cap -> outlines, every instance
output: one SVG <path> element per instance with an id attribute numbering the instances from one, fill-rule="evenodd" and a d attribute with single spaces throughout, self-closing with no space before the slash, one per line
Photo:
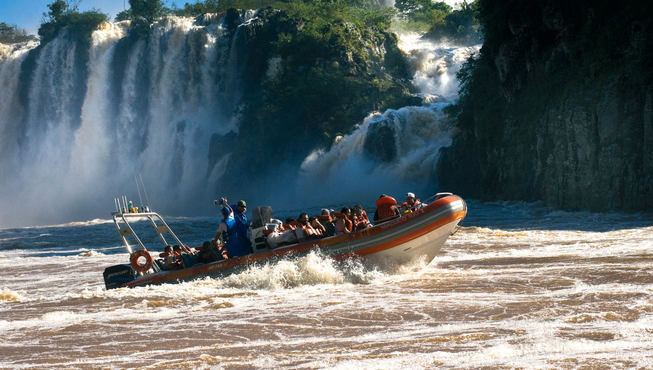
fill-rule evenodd
<path id="1" fill-rule="evenodd" d="M 408 192 L 406 195 L 406 197 L 413 198 L 415 198 L 415 194 L 411 192 Z"/>
<path id="2" fill-rule="evenodd" d="M 237 206 L 241 206 L 246 207 L 246 202 L 244 200 L 240 200 L 239 202 L 238 200 Z"/>

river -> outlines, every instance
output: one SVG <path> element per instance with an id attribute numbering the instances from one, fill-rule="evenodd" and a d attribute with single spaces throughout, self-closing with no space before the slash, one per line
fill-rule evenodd
<path id="1" fill-rule="evenodd" d="M 281 260 L 222 278 L 204 278 L 185 283 L 105 291 L 102 275 L 104 267 L 129 260 L 110 220 L 95 220 L 55 226 L 2 229 L 0 237 L 0 368 L 96 368 L 100 367 L 213 368 L 251 367 L 338 368 L 532 367 L 651 368 L 653 364 L 653 214 L 599 214 L 557 211 L 533 203 L 484 203 L 471 200 L 467 219 L 430 264 L 422 260 L 394 271 L 376 271 L 354 260 L 339 264 L 314 252 L 299 259 Z M 216 218 L 169 218 L 171 226 L 187 244 L 196 245 L 214 233 Z"/>

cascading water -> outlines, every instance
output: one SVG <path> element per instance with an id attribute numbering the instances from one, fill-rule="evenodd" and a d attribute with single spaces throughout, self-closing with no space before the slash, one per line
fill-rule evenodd
<path id="1" fill-rule="evenodd" d="M 350 202 L 371 202 L 382 193 L 398 195 L 410 191 L 417 192 L 425 197 L 443 189 L 437 189 L 435 174 L 439 150 L 450 145 L 452 130 L 442 109 L 457 99 L 458 83 L 455 75 L 466 60 L 479 50 L 480 46 L 463 47 L 440 44 L 425 40 L 416 34 L 402 34 L 398 46 L 406 53 L 415 70 L 413 81 L 423 99 L 423 105 L 370 114 L 359 127 L 350 134 L 338 139 L 329 151 L 318 150 L 312 153 L 304 160 L 297 184 L 298 193 L 308 194 L 311 202 L 326 203 L 335 201 Z"/>
<path id="2" fill-rule="evenodd" d="M 33 43 L 12 46 L 0 45 L 0 83 L 3 88 L 0 103 L 0 192 L 0 226 L 53 223 L 101 217 L 108 214 L 114 196 L 125 193 L 138 203 L 135 180 L 139 175 L 147 187 L 153 207 L 164 213 L 195 215 L 209 212 L 213 198 L 230 161 L 230 149 L 217 146 L 212 137 L 238 132 L 236 111 L 240 102 L 247 62 L 247 38 L 245 26 L 255 18 L 255 12 L 241 13 L 240 26 L 230 30 L 215 14 L 197 18 L 167 17 L 156 22 L 146 37 L 133 34 L 128 22 L 106 23 L 93 33 L 89 45 L 65 32 L 43 46 Z M 441 108 L 456 99 L 457 84 L 454 75 L 460 65 L 477 48 L 460 48 L 437 45 L 421 40 L 418 35 L 402 35 L 400 42 L 415 69 L 414 82 L 424 100 L 424 105 L 371 114 L 353 133 L 344 137 L 327 152 L 317 151 L 305 158 L 299 174 L 284 175 L 283 192 L 273 188 L 261 189 L 274 206 L 300 207 L 347 202 L 369 202 L 381 193 L 399 194 L 410 189 L 425 195 L 436 191 L 433 179 L 439 149 L 450 144 L 450 131 Z M 282 199 L 294 185 L 299 196 Z M 224 144 L 234 136 L 225 136 Z"/>
<path id="3" fill-rule="evenodd" d="M 200 19 L 169 17 L 154 24 L 147 39 L 128 35 L 128 22 L 106 23 L 93 33 L 87 53 L 65 32 L 39 49 L 37 43 L 10 46 L 0 45 L 0 84 L 2 91 L 0 102 L 0 171 L 0 190 L 6 196 L 0 197 L 0 226 L 49 223 L 108 214 L 113 196 L 125 193 L 136 198 L 135 175 L 141 176 L 156 208 L 164 212 L 187 213 L 189 208 L 204 204 L 213 196 L 210 192 L 224 171 L 224 161 L 210 162 L 208 153 L 212 135 L 237 131 L 233 107 L 239 99 L 242 61 L 247 56 L 235 52 L 232 43 L 242 42 L 238 28 L 232 38 L 218 20 L 208 15 Z M 24 63 L 32 52 L 33 63 Z M 244 21 L 253 14 L 244 14 Z"/>

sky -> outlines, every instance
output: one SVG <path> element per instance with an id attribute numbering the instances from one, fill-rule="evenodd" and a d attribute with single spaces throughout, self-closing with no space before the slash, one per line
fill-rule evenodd
<path id="1" fill-rule="evenodd" d="M 56 0 L 0 0 L 0 22 L 4 22 L 10 25 L 15 25 L 30 32 L 35 35 L 42 21 L 43 16 L 48 10 L 47 5 Z M 129 8 L 128 0 L 70 0 L 70 4 L 78 3 L 78 7 L 79 11 L 86 11 L 95 8 L 108 15 L 112 21 L 116 14 L 124 9 L 123 4 L 127 8 Z M 180 6 L 187 2 L 196 2 L 192 0 L 177 0 L 175 3 Z M 165 6 L 171 6 L 174 0 L 164 0 Z"/>

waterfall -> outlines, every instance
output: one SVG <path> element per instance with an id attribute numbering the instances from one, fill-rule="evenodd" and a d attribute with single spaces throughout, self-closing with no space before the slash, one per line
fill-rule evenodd
<path id="1" fill-rule="evenodd" d="M 91 35 L 89 46 L 65 32 L 43 46 L 33 43 L 9 46 L 0 44 L 0 141 L 0 192 L 0 227 L 16 225 L 55 223 L 76 219 L 108 216 L 113 207 L 112 197 L 125 193 L 138 204 L 135 182 L 136 175 L 142 176 L 154 207 L 161 212 L 188 214 L 204 206 L 209 209 L 214 187 L 224 172 L 230 153 L 222 152 L 222 159 L 210 160 L 209 151 L 212 136 L 237 132 L 235 106 L 239 99 L 244 55 L 234 52 L 234 43 L 243 42 L 238 29 L 232 38 L 219 18 L 206 16 L 202 18 L 168 17 L 154 23 L 147 38 L 129 35 L 129 22 L 105 23 Z M 252 17 L 254 13 L 244 13 L 242 22 Z"/>
<path id="2" fill-rule="evenodd" d="M 108 216 L 113 206 L 113 197 L 123 193 L 139 204 L 135 183 L 137 175 L 143 179 L 153 208 L 167 214 L 194 215 L 216 211 L 210 206 L 230 165 L 231 155 L 229 146 L 238 133 L 238 113 L 246 76 L 248 27 L 256 18 L 256 12 L 243 12 L 237 29 L 229 29 L 216 14 L 193 18 L 169 16 L 154 23 L 147 35 L 133 34 L 129 22 L 105 23 L 93 32 L 89 42 L 65 31 L 46 44 L 0 45 L 0 193 L 0 227 L 53 223 Z M 435 170 L 439 149 L 451 144 L 451 130 L 441 109 L 456 99 L 457 83 L 454 76 L 463 61 L 478 49 L 433 44 L 420 39 L 418 35 L 402 35 L 400 43 L 415 71 L 413 81 L 424 101 L 424 105 L 372 113 L 350 134 L 339 138 L 329 151 L 317 150 L 305 158 L 298 174 L 293 167 L 279 176 L 280 186 L 261 189 L 258 199 L 276 206 L 299 207 L 337 202 L 367 202 L 384 192 L 398 195 L 409 190 L 426 195 L 436 191 Z M 273 57 L 267 63 L 269 76 L 275 73 L 280 61 Z"/>
<path id="3" fill-rule="evenodd" d="M 424 105 L 372 113 L 352 133 L 337 139 L 329 151 L 317 150 L 305 158 L 299 177 L 295 185 L 297 194 L 308 194 L 299 201 L 327 204 L 338 202 L 350 204 L 361 202 L 371 204 L 383 192 L 400 198 L 408 191 L 416 192 L 424 198 L 437 192 L 449 190 L 437 188 L 436 167 L 440 149 L 451 145 L 452 127 L 442 109 L 457 100 L 458 83 L 455 75 L 467 59 L 479 50 L 480 46 L 458 46 L 436 43 L 423 39 L 417 34 L 400 34 L 399 46 L 406 55 L 414 69 L 413 82 L 423 100 Z"/>

